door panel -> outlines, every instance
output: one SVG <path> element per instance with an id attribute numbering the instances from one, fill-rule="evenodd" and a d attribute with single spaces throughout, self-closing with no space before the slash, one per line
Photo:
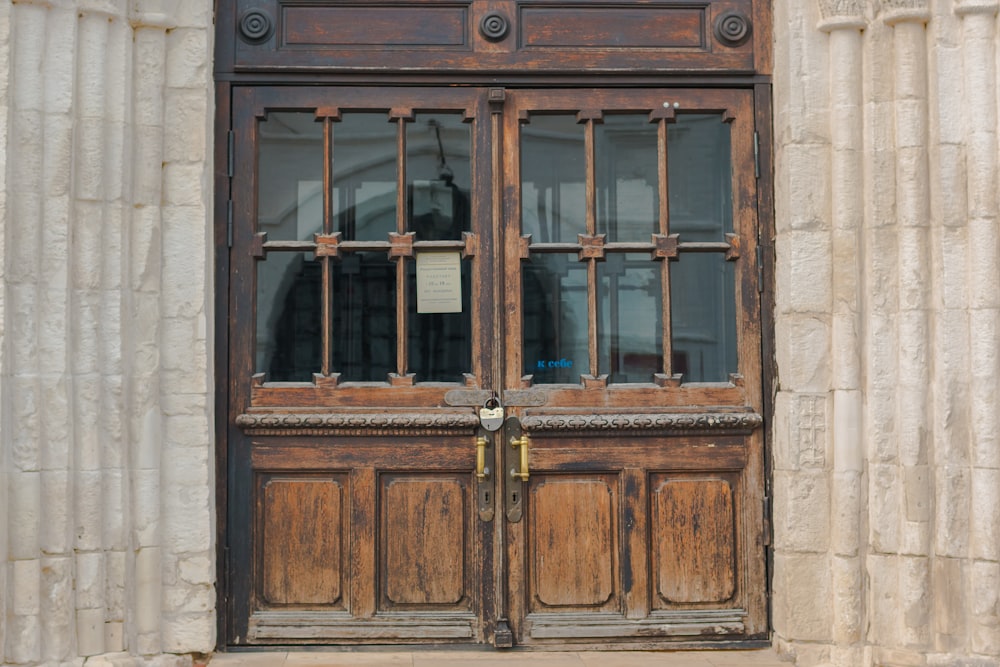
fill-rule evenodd
<path id="1" fill-rule="evenodd" d="M 736 581 L 735 559 L 736 545 L 733 485 L 726 479 L 690 479 L 662 476 L 653 478 L 652 517 L 653 572 L 656 576 L 656 608 L 666 608 L 679 603 L 724 603 L 734 595 Z"/>
<path id="2" fill-rule="evenodd" d="M 380 569 L 384 577 L 382 609 L 469 608 L 474 597 L 471 593 L 473 581 L 467 576 L 472 564 L 468 562 L 469 551 L 465 537 L 472 533 L 468 474 L 427 478 L 423 476 L 382 475 L 381 549 L 384 559 Z"/>
<path id="3" fill-rule="evenodd" d="M 529 503 L 530 539 L 536 546 L 530 566 L 532 589 L 530 593 L 533 611 L 545 611 L 575 609 L 602 609 L 615 606 L 621 589 L 615 585 L 615 562 L 618 551 L 616 521 L 618 501 L 614 480 L 590 476 L 559 475 L 539 478 L 531 485 Z M 571 514 L 565 508 L 575 508 Z"/>
<path id="4" fill-rule="evenodd" d="M 344 578 L 343 537 L 347 537 L 343 479 L 334 477 L 318 478 L 311 475 L 265 475 L 260 475 L 260 558 L 264 602 L 271 606 L 297 604 L 319 604 L 343 607 L 342 595 Z"/>
<path id="5" fill-rule="evenodd" d="M 228 642 L 234 644 L 476 643 L 637 647 L 765 635 L 762 420 L 752 96 L 744 90 L 238 87 L 234 88 L 234 152 L 229 391 Z M 497 408 L 497 432 L 487 432 L 480 409 Z"/>

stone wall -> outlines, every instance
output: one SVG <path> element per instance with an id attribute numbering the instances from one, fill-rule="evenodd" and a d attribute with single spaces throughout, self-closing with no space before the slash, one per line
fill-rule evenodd
<path id="1" fill-rule="evenodd" d="M 157 665 L 190 662 L 167 654 L 211 651 L 215 638 L 211 345 L 211 247 L 212 3 L 207 0 L 7 0 L 0 3 L 0 175 L 0 280 L 0 395 L 0 649 L 3 664 L 81 664 L 87 655 L 89 665 L 130 665 L 132 656 L 156 656 Z"/>
<path id="2" fill-rule="evenodd" d="M 777 305 L 775 316 L 779 389 L 771 427 L 774 509 L 773 615 L 776 645 L 803 666 L 1000 665 L 1000 236 L 998 232 L 998 0 L 774 0 Z M 0 660 L 5 665 L 80 665 L 185 664 L 189 654 L 211 651 L 215 644 L 211 220 L 212 0 L 2 0 L 0 4 L 0 535 Z"/>
<path id="3" fill-rule="evenodd" d="M 774 624 L 777 645 L 804 665 L 997 665 L 1000 654 L 1000 454 L 997 401 L 1000 397 L 1000 265 L 998 261 L 998 2 L 994 0 L 775 0 L 775 96 L 777 261 L 776 332 L 780 387 L 772 433 L 775 505 Z"/>

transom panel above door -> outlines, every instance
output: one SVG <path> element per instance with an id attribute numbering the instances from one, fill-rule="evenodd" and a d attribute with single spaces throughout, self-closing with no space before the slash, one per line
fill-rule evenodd
<path id="1" fill-rule="evenodd" d="M 762 637 L 765 632 L 762 419 L 753 94 L 748 90 L 234 86 L 232 101 L 232 234 L 229 306 L 228 537 L 229 643 L 481 643 L 531 645 L 645 645 Z"/>

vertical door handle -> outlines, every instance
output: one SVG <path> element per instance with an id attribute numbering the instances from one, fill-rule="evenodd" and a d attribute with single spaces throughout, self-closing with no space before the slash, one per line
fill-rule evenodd
<path id="1" fill-rule="evenodd" d="M 486 465 L 486 450 L 489 442 L 485 436 L 479 436 L 476 441 L 477 452 L 476 463 L 476 478 L 481 481 L 489 478 L 489 469 Z"/>
<path id="2" fill-rule="evenodd" d="M 529 437 L 526 435 L 522 435 L 516 438 L 511 438 L 511 446 L 520 449 L 520 471 L 511 470 L 511 476 L 526 482 L 530 477 L 528 457 Z"/>

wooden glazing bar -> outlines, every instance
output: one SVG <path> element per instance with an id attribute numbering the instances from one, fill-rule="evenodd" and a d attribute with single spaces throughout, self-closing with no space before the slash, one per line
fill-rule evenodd
<path id="1" fill-rule="evenodd" d="M 726 242 L 680 242 L 677 247 L 678 251 L 685 252 L 701 253 L 722 252 L 728 252 L 732 247 L 730 243 Z"/>
<path id="2" fill-rule="evenodd" d="M 659 229 L 662 236 L 669 236 L 670 232 L 668 153 L 668 128 L 666 118 L 661 118 L 658 122 L 658 163 Z M 661 343 L 663 354 L 662 366 L 665 379 L 669 379 L 673 375 L 672 362 L 672 331 L 670 273 L 670 261 L 664 257 L 661 261 L 661 302 L 662 314 Z"/>
<path id="3" fill-rule="evenodd" d="M 635 253 L 648 253 L 657 250 L 657 246 L 653 243 L 643 242 L 609 242 L 601 244 L 604 252 Z M 528 247 L 531 252 L 536 253 L 578 253 L 584 248 L 583 244 L 577 243 L 530 243 Z M 728 249 L 728 244 L 722 244 L 726 247 L 720 250 Z M 683 247 L 682 243 L 678 247 Z"/>
<path id="4" fill-rule="evenodd" d="M 401 377 L 406 374 L 408 362 L 407 355 L 407 337 L 406 333 L 407 317 L 406 278 L 406 257 L 398 257 L 396 271 L 397 284 L 396 289 L 397 304 L 396 311 L 396 322 L 397 374 Z M 406 127 L 404 119 L 396 119 L 397 129 L 397 208 L 396 225 L 398 234 L 403 235 L 407 232 L 407 208 L 406 187 L 407 183 L 406 162 Z"/>
<path id="5" fill-rule="evenodd" d="M 591 377 L 597 378 L 599 374 L 597 339 L 598 313 L 598 304 L 597 293 L 598 283 L 596 259 L 590 259 L 587 266 L 588 272 L 588 341 L 590 368 Z"/>
<path id="6" fill-rule="evenodd" d="M 291 240 L 289 241 L 269 241 L 261 244 L 262 249 L 266 251 L 288 251 L 311 252 L 316 251 L 318 243 L 311 241 L 305 241 Z M 389 251 L 393 245 L 389 242 L 381 241 L 338 241 L 337 246 L 338 252 Z M 469 244 L 464 240 L 413 241 L 412 245 L 414 249 L 437 250 L 466 250 Z M 579 244 L 564 244 L 571 247 L 569 251 L 579 250 Z M 645 250 L 653 249 L 651 244 L 644 244 L 648 247 L 640 249 Z M 559 252 L 566 252 L 568 248 L 559 248 Z M 543 250 L 540 251 L 554 252 L 555 250 Z"/>
<path id="7" fill-rule="evenodd" d="M 321 329 L 321 372 L 323 376 L 329 376 L 331 371 L 330 367 L 332 356 L 332 279 L 331 262 L 336 260 L 328 256 L 318 257 L 322 264 Z M 323 123 L 324 145 L 323 192 L 323 216 L 322 227 L 325 235 L 330 235 L 333 230 L 332 199 L 333 175 L 333 130 L 331 118 L 324 118 Z"/>
<path id="8" fill-rule="evenodd" d="M 586 182 L 585 186 L 586 194 L 586 223 L 587 235 L 592 236 L 596 235 L 596 161 L 595 149 L 596 141 L 594 119 L 587 119 L 585 130 L 585 140 Z"/>
<path id="9" fill-rule="evenodd" d="M 277 252 L 286 251 L 311 252 L 316 250 L 317 244 L 313 241 L 308 241 L 290 240 L 288 241 L 266 241 L 261 244 L 261 248 L 266 252 L 279 251 Z"/>
<path id="10" fill-rule="evenodd" d="M 503 151 L 502 104 L 507 95 L 500 89 L 494 89 L 489 92 L 491 103 L 490 123 L 491 197 L 491 216 L 489 226 L 493 241 L 493 248 L 504 248 L 503 239 L 504 214 L 503 205 Z M 489 374 L 484 378 L 495 384 L 503 377 L 503 355 L 498 352 L 503 349 L 506 332 L 503 327 L 503 309 L 504 271 L 496 266 L 497 262 L 493 260 L 493 266 L 491 270 L 493 295 L 492 302 L 492 314 L 493 353 L 491 357 L 491 368 L 482 370 Z M 501 613 L 504 607 L 502 595 L 497 600 Z M 478 288 L 473 297 L 481 298 Z M 481 330 L 474 340 L 482 336 Z M 490 262 L 491 258 L 487 257 L 484 262 Z M 474 262 L 480 263 L 478 256 Z M 493 257 L 500 257 L 499 253 Z M 501 590 L 495 587 L 494 591 Z"/>

